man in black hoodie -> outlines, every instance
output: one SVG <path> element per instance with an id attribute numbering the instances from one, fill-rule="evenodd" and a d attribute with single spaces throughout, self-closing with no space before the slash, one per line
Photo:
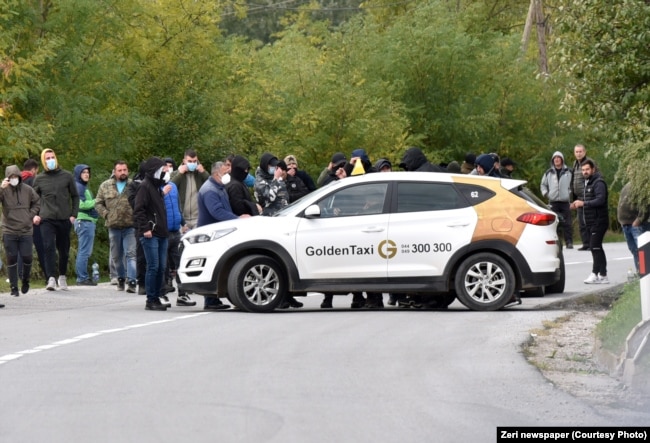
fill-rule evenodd
<path id="1" fill-rule="evenodd" d="M 410 146 L 404 154 L 400 163 L 399 167 L 407 171 L 426 172 L 446 172 L 442 168 L 429 162 L 420 148 Z"/>
<path id="2" fill-rule="evenodd" d="M 250 166 L 250 162 L 242 156 L 237 155 L 231 160 L 230 181 L 226 186 L 226 190 L 228 194 L 229 200 L 233 213 L 237 215 L 247 214 L 252 216 L 256 215 L 260 215 L 262 211 L 262 207 L 253 200 L 251 193 L 248 187 L 244 182 L 249 174 Z"/>
<path id="3" fill-rule="evenodd" d="M 135 197 L 134 212 L 134 222 L 136 230 L 136 236 L 141 244 L 146 260 L 146 270 L 145 283 L 147 299 L 145 307 L 146 310 L 165 310 L 171 305 L 161 303 L 159 296 L 165 295 L 164 276 L 166 265 L 169 233 L 167 223 L 166 207 L 161 189 L 170 179 L 167 165 L 161 158 L 153 157 L 145 162 L 143 169 L 145 176 L 138 189 Z"/>

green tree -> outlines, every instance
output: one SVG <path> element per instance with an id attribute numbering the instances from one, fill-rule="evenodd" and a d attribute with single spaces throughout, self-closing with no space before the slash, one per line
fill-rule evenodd
<path id="1" fill-rule="evenodd" d="M 618 165 L 618 176 L 623 182 L 631 180 L 633 185 L 633 197 L 643 204 L 650 204 L 650 188 L 646 185 L 650 179 L 650 171 L 641 165 L 650 164 L 650 128 L 648 124 L 650 113 L 650 10 L 649 2 L 641 0 L 615 0 L 604 2 L 593 0 L 559 0 L 559 12 L 556 16 L 556 33 L 553 46 L 554 60 L 559 78 L 565 85 L 564 108 L 576 115 L 585 114 L 589 116 L 589 129 L 600 136 L 604 142 L 611 162 Z"/>

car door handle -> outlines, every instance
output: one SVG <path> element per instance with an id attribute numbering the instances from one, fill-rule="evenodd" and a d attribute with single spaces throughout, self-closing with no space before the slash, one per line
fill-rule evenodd
<path id="1" fill-rule="evenodd" d="M 451 222 L 446 225 L 449 227 L 462 227 L 469 226 L 471 222 L 467 221 L 457 221 L 455 222 Z"/>
<path id="2" fill-rule="evenodd" d="M 363 229 L 362 228 L 362 232 L 369 233 L 373 233 L 380 232 L 384 231 L 384 228 L 380 227 L 368 227 Z"/>

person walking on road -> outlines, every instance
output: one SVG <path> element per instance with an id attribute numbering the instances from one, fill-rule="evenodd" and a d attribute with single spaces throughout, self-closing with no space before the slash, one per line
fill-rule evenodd
<path id="1" fill-rule="evenodd" d="M 6 168 L 5 178 L 0 185 L 0 202 L 2 206 L 2 235 L 6 256 L 6 265 L 10 284 L 11 296 L 19 297 L 18 284 L 18 258 L 21 257 L 23 261 L 21 293 L 25 294 L 29 291 L 31 270 L 33 259 L 32 251 L 33 239 L 33 219 L 40 210 L 40 198 L 33 188 L 23 183 L 20 170 L 15 164 Z"/>
<path id="2" fill-rule="evenodd" d="M 35 216 L 33 222 L 41 227 L 45 256 L 45 267 L 47 282 L 46 290 L 54 291 L 58 285 L 60 290 L 68 291 L 66 275 L 69 258 L 71 228 L 77 217 L 79 205 L 79 196 L 73 175 L 69 172 L 60 168 L 55 152 L 51 149 L 44 149 L 41 154 L 41 159 L 44 171 L 38 174 L 34 181 L 34 189 L 40 197 L 41 203 L 39 214 Z M 58 254 L 58 268 L 57 265 L 57 252 Z M 54 276 L 58 275 L 58 279 Z"/>
<path id="3" fill-rule="evenodd" d="M 609 226 L 608 203 L 608 188 L 606 183 L 599 172 L 596 171 L 595 163 L 590 159 L 586 159 L 582 164 L 582 172 L 585 182 L 584 192 L 582 200 L 576 200 L 571 205 L 572 209 L 583 208 L 584 222 L 589 235 L 589 241 L 588 246 L 591 251 L 593 260 L 592 273 L 583 282 L 587 284 L 608 284 L 609 280 L 607 274 L 607 260 L 602 244 L 604 236 Z"/>

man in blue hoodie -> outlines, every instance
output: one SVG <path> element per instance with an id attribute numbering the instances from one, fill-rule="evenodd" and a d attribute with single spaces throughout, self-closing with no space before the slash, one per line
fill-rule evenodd
<path id="1" fill-rule="evenodd" d="M 93 250 L 96 227 L 96 223 L 99 215 L 95 208 L 95 200 L 92 193 L 88 188 L 88 184 L 91 176 L 91 170 L 89 166 L 85 164 L 79 164 L 74 167 L 73 172 L 79 197 L 79 206 L 78 215 L 74 223 L 74 230 L 78 238 L 78 247 L 75 268 L 77 278 L 76 283 L 79 286 L 95 286 L 96 284 L 90 277 L 88 271 L 88 262 Z"/>

